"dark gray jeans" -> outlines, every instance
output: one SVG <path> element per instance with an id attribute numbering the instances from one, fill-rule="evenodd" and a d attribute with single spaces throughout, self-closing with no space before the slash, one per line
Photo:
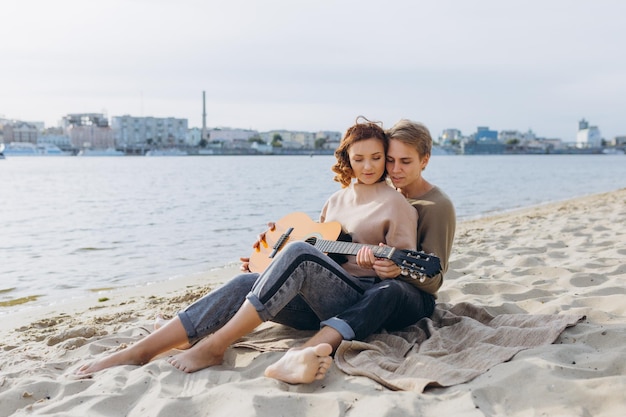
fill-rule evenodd
<path id="1" fill-rule="evenodd" d="M 379 329 L 398 330 L 432 314 L 435 302 L 434 297 L 403 281 L 393 279 L 380 281 L 377 277 L 359 278 L 351 276 L 333 260 L 309 244 L 302 242 L 295 242 L 287 245 L 261 275 L 252 273 L 238 275 L 220 288 L 211 292 L 178 314 L 192 343 L 214 332 L 230 320 L 246 298 L 255 308 L 263 321 L 272 321 L 303 330 L 317 330 L 325 325 L 335 329 L 347 340 L 362 340 Z"/>

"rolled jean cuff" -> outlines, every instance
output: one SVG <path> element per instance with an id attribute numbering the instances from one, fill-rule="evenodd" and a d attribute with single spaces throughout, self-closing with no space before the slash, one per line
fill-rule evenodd
<path id="1" fill-rule="evenodd" d="M 249 292 L 246 298 L 252 305 L 256 310 L 258 314 L 262 321 L 269 321 L 273 318 L 262 302 L 259 299 L 253 292 Z"/>
<path id="2" fill-rule="evenodd" d="M 178 318 L 179 318 L 184 328 L 187 335 L 188 340 L 191 344 L 198 336 L 194 324 L 185 311 L 180 311 L 178 314 Z"/>
<path id="3" fill-rule="evenodd" d="M 348 323 L 343 320 L 336 317 L 332 317 L 320 323 L 321 327 L 327 326 L 332 328 L 339 332 L 344 340 L 353 340 L 355 336 L 355 333 Z"/>

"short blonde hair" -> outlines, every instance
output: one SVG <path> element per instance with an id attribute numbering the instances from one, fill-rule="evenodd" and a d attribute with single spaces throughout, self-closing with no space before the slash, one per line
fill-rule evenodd
<path id="1" fill-rule="evenodd" d="M 407 119 L 401 119 L 389 129 L 386 132 L 387 136 L 389 140 L 396 139 L 416 149 L 418 153 L 421 157 L 430 156 L 432 149 L 432 137 L 427 127 L 421 123 L 412 121 Z"/>

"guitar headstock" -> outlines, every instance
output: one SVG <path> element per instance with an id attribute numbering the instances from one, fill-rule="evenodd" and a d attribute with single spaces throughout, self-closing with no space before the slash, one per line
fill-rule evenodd
<path id="1" fill-rule="evenodd" d="M 401 268 L 401 272 L 403 276 L 407 276 L 413 279 L 418 279 L 423 283 L 427 277 L 431 277 L 437 275 L 441 270 L 441 266 L 440 259 L 433 254 L 427 254 L 424 252 L 397 249 L 388 257 L 393 261 Z"/>

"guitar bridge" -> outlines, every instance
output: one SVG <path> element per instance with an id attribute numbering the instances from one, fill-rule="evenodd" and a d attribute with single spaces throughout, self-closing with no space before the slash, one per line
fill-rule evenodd
<path id="1" fill-rule="evenodd" d="M 282 234 L 273 247 L 273 250 L 269 256 L 269 258 L 273 258 L 282 248 L 287 241 L 290 235 L 294 229 L 293 227 L 289 227 L 286 232 Z"/>

